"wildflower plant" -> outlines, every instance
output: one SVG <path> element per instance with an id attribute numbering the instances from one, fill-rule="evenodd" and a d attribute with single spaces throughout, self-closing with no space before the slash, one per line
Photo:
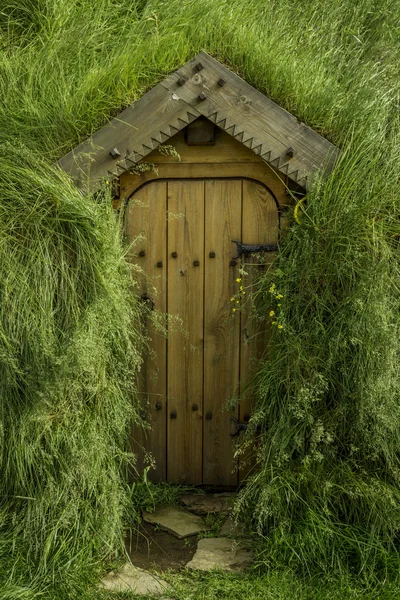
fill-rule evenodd
<path id="1" fill-rule="evenodd" d="M 284 310 L 282 300 L 284 299 L 284 295 L 280 292 L 275 282 L 272 282 L 270 286 L 268 291 L 271 297 L 271 306 L 274 307 L 269 310 L 269 316 L 271 320 L 271 325 L 276 326 L 279 331 L 284 330 Z"/>
<path id="2" fill-rule="evenodd" d="M 233 296 L 230 299 L 232 313 L 235 313 L 236 311 L 241 309 L 246 298 L 246 294 L 247 292 L 244 285 L 244 280 L 242 276 L 236 278 L 235 282 L 237 285 L 237 290 Z M 244 274 L 242 270 L 242 275 Z"/>

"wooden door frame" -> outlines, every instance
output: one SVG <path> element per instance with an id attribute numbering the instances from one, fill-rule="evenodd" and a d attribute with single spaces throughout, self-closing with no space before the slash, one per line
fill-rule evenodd
<path id="1" fill-rule="evenodd" d="M 328 174 L 333 168 L 339 155 L 339 149 L 230 70 L 226 66 L 203 51 L 150 90 L 134 103 L 59 160 L 57 165 L 71 176 L 80 188 L 92 191 L 99 190 L 107 179 L 116 179 L 169 140 L 202 115 L 250 150 L 254 157 L 271 164 L 284 176 L 288 176 L 303 188 L 307 188 L 318 171 Z"/>
<path id="2" fill-rule="evenodd" d="M 213 176 L 201 177 L 197 176 L 189 177 L 182 176 L 166 177 L 155 177 L 139 184 L 130 194 L 129 197 L 123 199 L 123 208 L 125 209 L 127 205 L 132 198 L 133 195 L 144 187 L 154 182 L 167 182 L 171 180 L 176 181 L 189 179 L 202 181 L 213 180 L 234 180 L 249 181 L 262 186 L 270 193 L 274 200 L 278 211 L 278 231 L 280 231 L 280 221 L 282 214 L 282 205 L 279 204 L 278 200 L 273 191 L 269 188 L 267 184 L 260 180 L 245 176 L 225 176 L 222 175 L 218 176 Z"/>
<path id="3" fill-rule="evenodd" d="M 233 163 L 177 163 L 173 162 L 163 163 L 154 163 L 159 175 L 150 170 L 139 175 L 128 172 L 123 173 L 120 177 L 120 197 L 113 200 L 113 206 L 117 210 L 126 205 L 134 193 L 144 185 L 153 181 L 161 181 L 171 179 L 237 179 L 254 181 L 263 185 L 273 197 L 277 205 L 280 218 L 283 222 L 285 212 L 294 203 L 287 191 L 290 186 L 288 179 L 276 173 L 277 172 L 262 160 L 248 163 L 241 162 Z"/>

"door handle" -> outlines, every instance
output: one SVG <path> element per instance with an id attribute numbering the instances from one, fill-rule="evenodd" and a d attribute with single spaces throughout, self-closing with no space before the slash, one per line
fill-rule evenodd
<path id="1" fill-rule="evenodd" d="M 232 242 L 237 244 L 237 250 L 238 254 L 232 260 L 238 259 L 243 255 L 248 255 L 253 253 L 266 252 L 276 252 L 278 249 L 278 245 L 274 244 L 260 244 L 246 245 L 237 240 L 232 240 Z"/>
<path id="2" fill-rule="evenodd" d="M 233 437 L 237 436 L 239 435 L 241 431 L 246 431 L 248 426 L 248 423 L 243 423 L 239 422 L 237 418 L 231 416 L 230 421 L 235 424 L 235 429 L 234 433 L 229 434 Z"/>
<path id="3" fill-rule="evenodd" d="M 140 297 L 140 300 L 145 303 L 146 303 L 147 306 L 149 306 L 151 311 L 153 311 L 155 307 L 155 302 L 147 293 L 143 293 Z"/>

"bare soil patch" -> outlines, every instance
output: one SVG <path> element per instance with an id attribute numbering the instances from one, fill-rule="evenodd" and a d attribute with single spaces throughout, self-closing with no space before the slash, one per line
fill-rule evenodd
<path id="1" fill-rule="evenodd" d="M 193 557 L 196 551 L 197 543 L 197 536 L 184 539 L 178 539 L 165 531 L 159 530 L 150 524 L 146 523 L 142 523 L 138 527 L 137 531 L 132 531 L 126 542 L 126 547 L 131 560 L 134 565 L 143 569 L 155 569 L 159 572 L 163 572 L 167 570 L 179 570 L 184 567 Z"/>

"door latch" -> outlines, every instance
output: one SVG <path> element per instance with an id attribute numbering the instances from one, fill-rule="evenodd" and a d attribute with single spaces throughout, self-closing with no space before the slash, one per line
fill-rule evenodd
<path id="1" fill-rule="evenodd" d="M 231 416 L 230 421 L 234 423 L 235 429 L 234 433 L 229 434 L 233 437 L 237 436 L 239 435 L 241 431 L 246 431 L 248 426 L 248 423 L 243 423 L 239 422 L 237 418 Z"/>
<path id="2" fill-rule="evenodd" d="M 144 303 L 145 303 L 147 307 L 149 307 L 151 311 L 153 311 L 155 307 L 155 302 L 147 293 L 143 293 L 140 297 L 140 300 Z"/>
<path id="3" fill-rule="evenodd" d="M 237 252 L 238 252 L 237 256 L 233 257 L 233 261 L 235 259 L 241 258 L 242 255 L 249 255 L 254 253 L 265 252 L 276 252 L 278 249 L 278 245 L 274 244 L 269 244 L 247 245 L 243 244 L 237 240 L 232 240 L 232 242 L 237 244 Z"/>

